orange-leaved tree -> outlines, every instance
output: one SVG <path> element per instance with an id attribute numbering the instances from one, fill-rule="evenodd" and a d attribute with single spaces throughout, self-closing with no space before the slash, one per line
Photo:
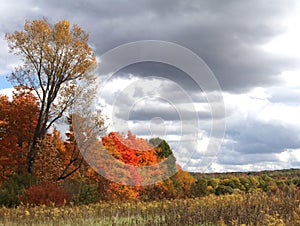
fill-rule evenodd
<path id="1" fill-rule="evenodd" d="M 6 96 L 0 96 L 0 158 L 1 176 L 5 177 L 9 176 L 13 173 L 21 174 L 26 172 L 26 162 L 28 149 L 33 141 L 34 133 L 37 123 L 39 111 L 39 105 L 37 97 L 32 93 L 32 89 L 27 86 L 16 86 L 11 100 Z"/>
<path id="2" fill-rule="evenodd" d="M 64 142 L 61 138 L 60 132 L 56 129 L 54 129 L 51 134 L 49 133 L 41 140 L 37 144 L 37 152 L 36 157 L 34 163 L 33 174 L 37 176 L 41 181 L 55 181 L 62 172 L 65 167 L 64 159 L 66 158 L 66 152 Z"/>
<path id="3" fill-rule="evenodd" d="M 158 161 L 155 148 L 151 145 L 145 140 L 141 138 L 137 138 L 134 134 L 129 131 L 127 137 L 124 136 L 116 132 L 112 132 L 108 135 L 102 137 L 102 143 L 105 148 L 116 160 L 126 164 L 127 165 L 126 169 L 122 170 L 121 171 L 119 167 L 117 174 L 115 171 L 114 173 L 105 175 L 108 180 L 114 181 L 119 181 L 123 179 L 119 177 L 125 177 L 124 182 L 119 184 L 115 182 L 111 182 L 107 183 L 106 191 L 109 191 L 110 196 L 114 199 L 127 198 L 138 198 L 141 188 L 140 186 L 147 178 L 142 175 L 138 169 L 139 167 L 148 166 L 157 166 L 153 172 L 153 174 L 160 174 L 159 169 L 157 165 Z M 107 169 L 108 172 L 113 172 L 116 165 L 113 161 L 112 163 L 107 165 L 112 167 Z M 126 186 L 126 184 L 132 185 L 136 186 Z M 118 178 L 117 180 L 115 180 L 116 174 Z"/>

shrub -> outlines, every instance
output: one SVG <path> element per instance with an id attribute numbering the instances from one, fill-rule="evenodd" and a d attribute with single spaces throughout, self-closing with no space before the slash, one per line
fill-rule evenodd
<path id="1" fill-rule="evenodd" d="M 19 196 L 23 191 L 23 190 L 36 183 L 37 182 L 37 178 L 30 174 L 21 175 L 15 174 L 10 178 L 6 181 L 4 183 L 0 189 L 0 206 L 13 207 L 18 206 L 20 202 L 19 197 Z"/>
<path id="2" fill-rule="evenodd" d="M 208 195 L 209 191 L 207 189 L 208 186 L 207 181 L 206 179 L 199 179 L 192 185 L 191 190 L 191 195 L 194 197 L 199 197 Z"/>
<path id="3" fill-rule="evenodd" d="M 216 192 L 216 196 L 217 195 L 233 194 L 234 192 L 234 190 L 229 186 L 219 185 L 218 188 L 217 187 L 215 194 Z"/>
<path id="4" fill-rule="evenodd" d="M 43 204 L 48 206 L 51 205 L 59 206 L 64 204 L 68 202 L 68 196 L 64 189 L 60 186 L 54 183 L 45 182 L 43 183 L 37 184 L 32 186 L 25 190 L 24 191 L 22 195 L 20 197 L 20 201 L 25 204 L 36 205 L 43 205 Z"/>
<path id="5" fill-rule="evenodd" d="M 293 178 L 292 181 L 292 183 L 298 187 L 300 187 L 300 178 Z"/>
<path id="6" fill-rule="evenodd" d="M 78 197 L 78 203 L 81 204 L 86 204 L 97 203 L 95 202 L 99 201 L 99 194 L 97 190 L 97 186 L 93 184 L 90 184 L 82 183 L 80 187 L 80 191 Z"/>

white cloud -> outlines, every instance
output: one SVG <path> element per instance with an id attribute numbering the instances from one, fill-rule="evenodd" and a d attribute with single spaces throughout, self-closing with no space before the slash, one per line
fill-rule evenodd
<path id="1" fill-rule="evenodd" d="M 299 77 L 300 75 L 300 71 L 295 70 L 293 71 L 285 71 L 280 74 L 280 79 L 282 80 L 283 84 L 281 85 L 286 86 L 287 86 L 291 88 L 300 88 L 300 81 Z M 300 50 L 298 53 L 300 57 Z"/>
<path id="2" fill-rule="evenodd" d="M 15 68 L 16 67 L 21 63 L 20 58 L 17 57 L 11 54 L 8 54 L 9 50 L 6 40 L 4 40 L 4 34 L 0 35 L 0 47 L 1 45 L 0 52 L 0 65 L 1 69 L 0 72 L 0 76 L 2 76 L 12 72 Z"/>
<path id="3" fill-rule="evenodd" d="M 12 100 L 12 99 L 14 88 L 6 88 L 4 89 L 0 89 L 0 95 L 5 95 L 10 99 L 8 100 Z"/>
<path id="4" fill-rule="evenodd" d="M 295 14 L 293 14 L 282 22 L 284 23 L 286 30 L 287 31 L 273 39 L 265 45 L 263 47 L 265 50 L 273 54 L 284 55 L 292 57 L 300 58 L 300 41 L 299 43 L 300 37 L 300 4 L 298 4 L 295 8 Z"/>
<path id="5" fill-rule="evenodd" d="M 299 163 L 300 161 L 300 148 L 298 149 L 289 149 L 285 150 L 282 152 L 276 155 L 278 158 L 280 162 L 286 163 L 292 165 L 292 163 Z"/>

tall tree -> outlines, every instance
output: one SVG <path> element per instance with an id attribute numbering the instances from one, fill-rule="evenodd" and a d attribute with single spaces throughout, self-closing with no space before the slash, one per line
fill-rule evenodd
<path id="1" fill-rule="evenodd" d="M 37 123 L 34 134 L 34 138 L 27 155 L 27 171 L 31 174 L 36 153 L 36 146 L 39 140 L 44 138 L 48 130 L 54 122 L 61 118 L 68 108 L 76 103 L 78 105 L 78 100 L 85 100 L 93 96 L 94 90 L 90 85 L 95 80 L 94 76 L 91 72 L 95 68 L 96 62 L 96 58 L 88 44 L 88 34 L 77 25 L 70 26 L 69 21 L 65 20 L 57 22 L 53 27 L 45 18 L 44 20 L 25 21 L 24 30 L 6 34 L 6 39 L 11 52 L 22 57 L 24 63 L 12 73 L 10 79 L 18 84 L 27 84 L 34 89 L 39 99 L 40 105 L 40 110 Z"/>

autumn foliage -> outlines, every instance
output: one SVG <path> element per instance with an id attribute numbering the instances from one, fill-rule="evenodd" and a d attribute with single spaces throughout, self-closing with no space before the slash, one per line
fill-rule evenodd
<path id="1" fill-rule="evenodd" d="M 26 86 L 16 86 L 11 100 L 6 96 L 0 96 L 0 159 L 1 177 L 6 178 L 14 173 L 23 174 L 26 170 L 26 166 L 27 152 L 32 142 L 34 134 L 34 129 L 36 125 L 39 112 L 39 104 L 37 98 L 32 94 L 32 89 Z"/>
<path id="2" fill-rule="evenodd" d="M 148 142 L 141 138 L 137 138 L 131 131 L 129 131 L 127 137 L 125 137 L 116 132 L 112 132 L 107 136 L 102 137 L 102 141 L 103 145 L 107 148 L 114 157 L 119 160 L 126 164 L 129 164 L 135 166 L 139 166 L 152 165 L 157 164 L 158 159 L 155 153 L 155 148 L 148 143 Z"/>
<path id="3" fill-rule="evenodd" d="M 116 174 L 106 177 L 111 180 L 107 182 L 105 187 L 103 187 L 107 192 L 107 196 L 113 199 L 129 199 L 134 199 L 139 198 L 139 193 L 142 188 L 140 186 L 143 180 L 148 179 L 143 177 L 139 172 L 138 167 L 157 164 L 158 159 L 155 153 L 155 148 L 143 139 L 137 137 L 129 131 L 127 137 L 123 136 L 116 132 L 112 132 L 108 135 L 102 137 L 102 143 L 103 145 L 117 161 L 127 164 L 127 168 L 118 168 L 119 171 L 117 175 L 118 180 L 122 180 L 123 176 L 125 184 L 121 184 L 114 182 L 116 178 Z M 134 185 L 136 186 L 125 186 L 129 183 Z M 107 169 L 107 172 L 110 172 L 114 169 Z M 116 165 L 113 161 L 111 164 L 112 166 Z"/>
<path id="4" fill-rule="evenodd" d="M 10 177 L 14 174 L 19 174 L 21 175 L 26 173 L 27 159 L 28 150 L 32 144 L 36 125 L 40 108 L 38 100 L 31 90 L 28 86 L 16 86 L 11 100 L 5 95 L 0 96 L 0 178 L 0 182 Z M 74 136 L 71 129 L 66 135 L 66 140 L 63 140 L 60 132 L 54 128 L 51 133 L 47 133 L 43 139 L 38 140 L 36 147 L 36 153 L 33 170 L 33 174 L 39 177 L 41 181 L 54 181 L 61 177 L 66 178 L 69 176 L 74 176 L 80 174 L 79 169 L 83 160 L 79 150 L 75 146 Z M 69 119 L 70 130 L 72 127 Z M 83 174 L 86 172 L 80 172 Z"/>
<path id="5" fill-rule="evenodd" d="M 164 165 L 158 164 L 166 160 L 169 149 L 163 151 L 162 148 L 169 148 L 169 146 L 154 146 L 144 139 L 137 137 L 129 131 L 127 136 L 120 135 L 119 133 L 113 132 L 106 136 L 102 137 L 102 142 L 105 148 L 118 160 L 132 166 L 132 168 L 126 168 L 131 170 L 134 172 L 126 172 L 131 174 L 131 178 L 136 179 L 135 183 L 142 183 L 150 179 L 148 177 L 156 177 L 158 180 L 162 174 L 167 173 L 163 170 L 169 170 Z M 195 179 L 189 175 L 189 173 L 183 171 L 180 166 L 175 163 L 176 160 L 173 156 L 174 159 L 172 168 L 176 168 L 177 173 L 170 178 L 165 180 L 159 180 L 154 184 L 146 186 L 129 186 L 117 184 L 114 182 L 108 182 L 105 191 L 110 191 L 111 199 L 130 198 L 153 199 L 182 197 L 187 196 L 192 185 Z M 152 170 L 146 174 L 138 168 L 144 166 L 153 166 Z M 172 155 L 172 151 L 168 154 Z M 111 168 L 106 170 L 111 171 Z"/>
<path id="6" fill-rule="evenodd" d="M 138 167 L 152 166 L 151 176 L 155 176 L 159 177 L 165 169 L 160 167 L 159 163 L 163 161 L 168 157 L 167 153 L 172 154 L 169 147 L 165 150 L 165 146 L 155 146 L 144 139 L 138 137 L 129 131 L 127 137 L 116 132 L 112 132 L 98 140 L 94 145 L 96 152 L 103 152 L 102 146 L 113 157 L 102 165 L 106 174 L 100 175 L 92 168 L 86 162 L 77 144 L 72 121 L 71 115 L 66 119 L 70 129 L 66 133 L 66 137 L 64 141 L 60 132 L 55 128 L 42 139 L 38 140 L 36 147 L 36 154 L 32 173 L 38 177 L 40 184 L 29 188 L 25 191 L 22 200 L 31 203 L 42 203 L 46 202 L 42 192 L 47 183 L 52 183 L 57 180 L 74 180 L 81 181 L 80 184 L 85 183 L 98 183 L 98 189 L 99 197 L 104 200 L 147 199 L 182 196 L 187 193 L 193 179 L 189 174 L 184 172 L 175 163 L 176 159 L 173 156 L 172 168 L 177 168 L 178 173 L 172 178 L 147 187 L 141 185 L 149 179 L 149 175 L 143 174 Z M 26 155 L 34 135 L 34 129 L 39 111 L 39 102 L 29 87 L 16 87 L 12 100 L 5 96 L 1 96 L 1 138 L 0 142 L 1 148 L 1 155 L 0 155 L 2 175 L 2 181 L 14 174 L 24 174 L 26 171 Z M 40 192 L 41 200 L 30 199 L 30 195 Z M 125 168 L 114 168 L 115 161 L 124 164 Z M 116 171 L 121 180 L 116 182 Z M 95 162 L 100 166 L 104 161 Z M 97 153 L 91 152 L 92 156 Z"/>
<path id="7" fill-rule="evenodd" d="M 68 195 L 62 187 L 54 183 L 45 182 L 43 183 L 37 184 L 32 186 L 25 190 L 21 196 L 20 195 L 20 200 L 23 204 L 38 205 L 55 205 L 60 206 L 67 203 L 68 201 Z"/>
<path id="8" fill-rule="evenodd" d="M 10 52 L 23 58 L 23 63 L 9 76 L 11 81 L 24 86 L 28 84 L 33 90 L 40 103 L 39 113 L 37 117 L 37 123 L 34 127 L 34 136 L 28 149 L 26 169 L 28 173 L 32 173 L 34 163 L 37 151 L 38 142 L 46 136 L 52 126 L 65 115 L 68 109 L 76 102 L 77 106 L 83 104 L 92 99 L 95 91 L 93 84 L 95 78 L 92 72 L 96 65 L 96 57 L 88 43 L 89 34 L 75 24 L 72 26 L 69 21 L 65 20 L 60 21 L 52 25 L 46 19 L 29 21 L 26 19 L 23 30 L 5 34 Z"/>
<path id="9" fill-rule="evenodd" d="M 65 167 L 64 159 L 67 158 L 66 152 L 66 148 L 64 142 L 61 138 L 60 132 L 55 129 L 51 134 L 48 133 L 44 139 L 40 140 L 37 144 L 37 152 L 36 157 L 34 162 L 33 173 L 34 174 L 39 177 L 41 181 L 55 181 L 62 172 Z"/>

